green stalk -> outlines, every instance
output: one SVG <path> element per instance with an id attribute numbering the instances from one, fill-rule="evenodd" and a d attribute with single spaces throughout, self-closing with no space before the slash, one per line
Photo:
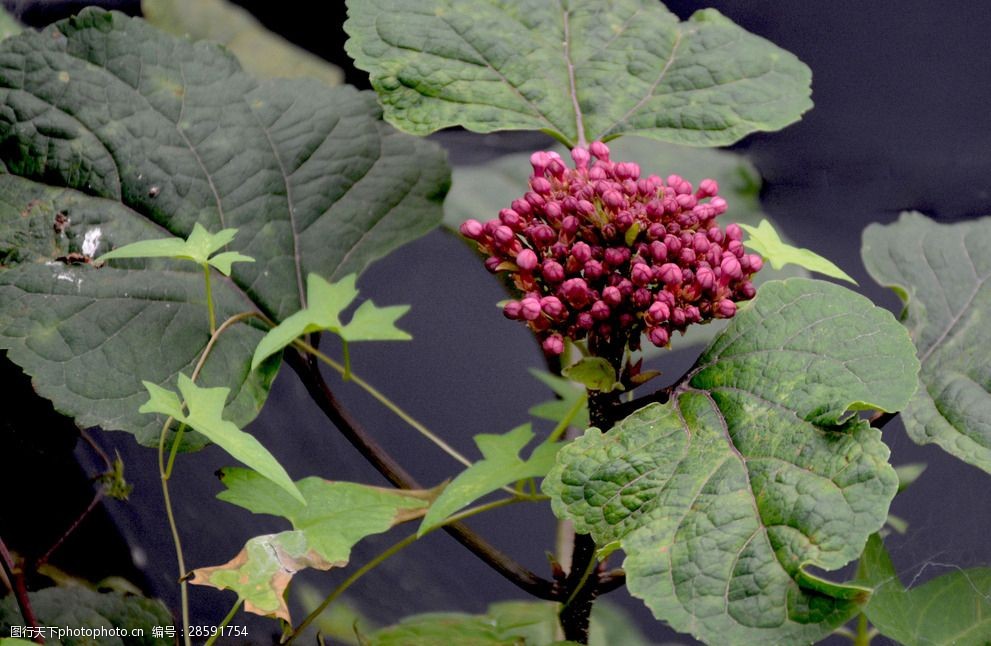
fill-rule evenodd
<path id="1" fill-rule="evenodd" d="M 211 646 L 219 636 L 223 634 L 224 630 L 233 618 L 239 609 L 243 601 L 244 600 L 239 597 L 229 612 L 222 621 L 216 628 L 217 629 L 205 643 L 204 646 Z"/>
<path id="2" fill-rule="evenodd" d="M 189 633 L 189 605 L 187 585 L 185 578 L 186 572 L 182 547 L 177 525 L 171 502 L 170 494 L 168 486 L 169 474 L 166 470 L 165 461 L 165 441 L 169 428 L 174 420 L 170 416 L 163 426 L 160 436 L 158 451 L 158 464 L 165 508 L 176 552 L 179 574 L 181 613 L 185 646 L 191 646 L 191 639 Z"/>
<path id="3" fill-rule="evenodd" d="M 216 321 L 213 301 L 212 297 L 211 274 L 209 263 L 203 263 L 205 282 L 205 289 L 209 318 L 210 332 L 212 337 L 216 332 Z"/>
<path id="4" fill-rule="evenodd" d="M 550 443 L 558 441 L 562 435 L 566 432 L 574 418 L 585 404 L 588 398 L 586 390 L 576 401 L 568 411 L 549 436 L 546 441 Z"/>

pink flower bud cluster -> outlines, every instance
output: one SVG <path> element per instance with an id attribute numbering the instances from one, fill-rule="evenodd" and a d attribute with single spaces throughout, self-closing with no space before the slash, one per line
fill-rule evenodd
<path id="1" fill-rule="evenodd" d="M 523 296 L 504 305 L 506 317 L 524 322 L 540 336 L 545 353 L 561 354 L 565 339 L 588 339 L 591 350 L 622 347 L 638 349 L 642 332 L 658 347 L 668 346 L 673 331 L 683 332 L 690 324 L 734 316 L 737 302 L 753 298 L 755 290 L 750 277 L 762 268 L 762 258 L 744 252 L 741 227 L 732 223 L 723 230 L 714 220 L 728 208 L 713 179 L 703 179 L 697 189 L 678 175 L 642 177 L 637 163 L 611 161 L 608 146 L 598 141 L 585 148 L 572 149 L 573 169 L 555 152 L 535 152 L 530 159 L 533 169 L 528 192 L 486 223 L 468 219 L 459 230 L 487 255 L 486 266 L 491 272 L 506 272 Z"/>

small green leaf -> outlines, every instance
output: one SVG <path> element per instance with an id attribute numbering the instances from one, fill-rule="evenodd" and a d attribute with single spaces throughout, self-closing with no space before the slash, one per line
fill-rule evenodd
<path id="1" fill-rule="evenodd" d="M 224 410 L 230 390 L 226 388 L 201 388 L 184 374 L 179 373 L 178 386 L 188 412 L 184 414 L 179 399 L 174 393 L 149 382 L 144 383 L 151 397 L 138 411 L 144 413 L 159 413 L 168 415 L 198 431 L 238 460 L 267 478 L 304 504 L 304 499 L 282 466 L 256 438 L 238 428 L 233 422 L 223 419 Z"/>
<path id="2" fill-rule="evenodd" d="M 927 467 L 926 463 L 910 463 L 895 467 L 895 471 L 898 477 L 899 484 L 898 489 L 898 494 L 906 489 L 920 477 Z"/>
<path id="3" fill-rule="evenodd" d="M 211 255 L 230 243 L 236 234 L 237 229 L 223 229 L 211 235 L 202 225 L 196 222 L 189 237 L 185 241 L 179 238 L 171 238 L 144 240 L 122 246 L 100 256 L 101 261 L 128 258 L 170 258 L 190 260 L 202 265 L 208 263 L 226 276 L 230 275 L 232 262 L 254 262 L 254 258 L 235 252 L 225 252 L 211 258 Z"/>
<path id="4" fill-rule="evenodd" d="M 554 457 L 561 444 L 557 443 L 542 443 L 535 448 L 528 459 L 522 460 L 518 455 L 534 436 L 529 424 L 524 424 L 503 435 L 484 434 L 475 435 L 474 439 L 483 457 L 457 476 L 443 491 L 428 511 L 418 530 L 420 536 L 443 521 L 452 514 L 485 495 L 506 485 L 528 478 L 543 477 L 554 464 Z"/>
<path id="5" fill-rule="evenodd" d="M 252 362 L 253 369 L 268 357 L 284 348 L 301 336 L 319 331 L 329 331 L 339 335 L 345 342 L 383 340 L 410 340 L 411 336 L 395 326 L 395 321 L 408 311 L 409 306 L 392 306 L 381 308 L 368 301 L 359 306 L 349 323 L 345 325 L 340 320 L 341 313 L 352 303 L 359 293 L 355 286 L 357 275 L 351 274 L 334 283 L 330 283 L 318 275 L 311 273 L 307 279 L 307 307 L 290 316 L 268 333 L 255 350 Z"/>
<path id="6" fill-rule="evenodd" d="M 157 27 L 177 36 L 188 36 L 195 40 L 211 40 L 225 45 L 238 59 L 245 70 L 259 78 L 284 78 L 313 77 L 331 85 L 341 84 L 344 74 L 339 68 L 268 30 L 248 11 L 227 0 L 141 0 L 141 10 L 146 20 Z"/>
<path id="7" fill-rule="evenodd" d="M 952 455 L 991 474 L 991 360 L 985 349 L 991 341 L 991 328 L 988 324 L 991 299 L 991 218 L 951 224 L 939 224 L 918 213 L 903 213 L 897 222 L 889 225 L 870 225 L 863 233 L 862 257 L 869 273 L 879 284 L 892 288 L 906 305 L 901 319 L 916 344 L 922 365 L 917 392 L 901 416 L 909 436 L 918 444 L 935 443 Z"/>
<path id="8" fill-rule="evenodd" d="M 905 589 L 898 576 L 880 537 L 873 534 L 868 542 L 860 561 L 858 577 L 874 587 L 874 592 L 864 611 L 871 623 L 884 635 L 906 646 L 987 646 L 991 628 L 991 568 L 956 569 L 916 587 Z"/>
<path id="9" fill-rule="evenodd" d="M 782 241 L 779 235 L 768 220 L 762 220 L 756 228 L 742 223 L 738 225 L 750 234 L 743 244 L 762 256 L 775 269 L 781 269 L 784 265 L 792 264 L 831 277 L 848 281 L 856 285 L 856 281 L 829 260 L 807 249 L 795 247 Z"/>
<path id="10" fill-rule="evenodd" d="M 540 381 L 555 393 L 559 397 L 534 405 L 528 410 L 529 414 L 540 419 L 545 419 L 557 423 L 564 419 L 586 394 L 585 389 L 568 379 L 556 376 L 545 371 L 529 368 L 530 374 Z M 572 426 L 582 429 L 587 428 L 590 424 L 587 404 L 584 404 L 572 420 Z"/>
<path id="11" fill-rule="evenodd" d="M 571 0 L 565 3 L 542 0 L 350 0 L 346 49 L 359 68 L 367 71 L 385 109 L 386 119 L 399 128 L 420 135 L 456 125 L 478 132 L 517 129 L 545 131 L 570 144 L 631 134 L 698 146 L 727 145 L 754 131 L 777 130 L 797 120 L 809 107 L 811 71 L 791 54 L 742 29 L 714 10 L 699 11 L 683 23 L 657 0 Z"/>
<path id="12" fill-rule="evenodd" d="M 832 583 L 811 573 L 810 569 L 836 570 L 858 556 L 868 536 L 882 527 L 898 482 L 879 432 L 852 411 L 867 409 L 897 410 L 911 397 L 918 368 L 912 344 L 891 315 L 848 289 L 820 281 L 794 279 L 768 282 L 709 347 L 665 405 L 652 404 L 631 415 L 605 434 L 594 428 L 560 450 L 556 465 L 542 483 L 557 516 L 574 521 L 577 532 L 590 533 L 598 546 L 620 540 L 627 557 L 624 563 L 630 593 L 644 600 L 658 618 L 711 644 L 808 643 L 820 638 L 855 614 L 867 594 L 861 585 Z"/>
<path id="13" fill-rule="evenodd" d="M 218 494 L 218 498 L 254 512 L 279 516 L 291 521 L 294 530 L 249 539 L 242 551 L 225 565 L 197 569 L 192 583 L 234 590 L 244 599 L 246 611 L 291 620 L 284 599 L 285 589 L 297 571 L 308 568 L 325 570 L 346 565 L 349 561 L 352 547 L 364 537 L 384 532 L 396 524 L 421 517 L 437 492 L 385 489 L 344 482 L 330 482 L 313 476 L 296 482 L 303 499 L 298 500 L 272 481 L 253 471 L 241 468 L 225 468 L 220 475 L 227 490 Z"/>
<path id="14" fill-rule="evenodd" d="M 574 364 L 563 369 L 562 376 L 582 384 L 589 390 L 598 391 L 605 393 L 624 389 L 617 379 L 615 370 L 606 359 L 599 357 L 584 357 Z"/>

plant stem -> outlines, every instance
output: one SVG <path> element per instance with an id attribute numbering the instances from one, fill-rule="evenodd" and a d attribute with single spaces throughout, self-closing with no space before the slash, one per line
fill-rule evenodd
<path id="1" fill-rule="evenodd" d="M 228 613 L 222 621 L 216 628 L 217 629 L 204 644 L 204 646 L 212 646 L 216 639 L 223 634 L 224 630 L 233 618 L 243 603 L 243 599 L 239 597 Z"/>
<path id="2" fill-rule="evenodd" d="M 319 370 L 319 366 L 314 359 L 307 359 L 296 353 L 287 353 L 287 360 L 300 377 L 311 397 L 329 419 L 352 445 L 394 486 L 404 489 L 419 489 L 423 488 L 389 453 L 385 451 L 343 407 L 330 390 Z M 554 583 L 538 576 L 492 546 L 461 523 L 444 525 L 444 530 L 502 576 L 526 592 L 540 599 L 559 601 L 561 596 Z"/>
<path id="3" fill-rule="evenodd" d="M 854 646 L 870 646 L 871 641 L 873 636 L 870 632 L 867 616 L 865 614 L 861 613 L 858 618 L 857 628 L 854 640 L 853 639 Z"/>
<path id="4" fill-rule="evenodd" d="M 318 358 L 343 376 L 344 380 L 349 380 L 362 388 L 383 405 L 391 411 L 450 456 L 465 466 L 470 467 L 473 463 L 438 436 L 432 432 L 367 382 L 356 375 L 347 368 L 304 341 L 297 341 L 294 345 Z"/>
<path id="5" fill-rule="evenodd" d="M 205 291 L 209 317 L 210 332 L 212 337 L 216 332 L 216 322 L 214 306 L 212 297 L 211 272 L 210 267 L 208 263 L 203 263 L 203 267 L 205 280 Z"/>
<path id="6" fill-rule="evenodd" d="M 44 554 L 35 561 L 33 570 L 37 570 L 42 566 L 46 564 L 56 550 L 63 545 L 66 540 L 94 510 L 102 499 L 105 493 L 105 488 L 101 486 L 95 493 L 90 502 L 86 507 L 56 541 Z"/>
<path id="7" fill-rule="evenodd" d="M 554 429 L 547 439 L 546 442 L 556 442 L 566 432 L 574 418 L 581 409 L 586 403 L 588 399 L 587 392 L 579 397 Z"/>
<path id="8" fill-rule="evenodd" d="M 174 418 L 168 417 L 162 429 L 158 449 L 158 463 L 164 503 L 167 519 L 169 524 L 176 553 L 179 575 L 181 614 L 185 646 L 191 646 L 191 638 L 189 634 L 189 609 L 188 592 L 186 580 L 186 570 L 181 542 L 171 501 L 168 483 L 171 474 L 166 470 L 165 459 L 165 440 Z"/>
<path id="9" fill-rule="evenodd" d="M 292 632 L 282 644 L 288 644 L 295 640 L 303 631 L 325 611 L 327 607 L 360 578 L 398 552 L 418 540 L 419 536 L 415 533 L 395 543 L 356 571 L 332 591 L 328 595 L 321 604 L 310 613 Z M 518 502 L 523 502 L 521 498 L 504 498 L 495 501 L 467 509 L 450 517 L 441 524 L 428 529 L 423 536 L 449 524 L 483 512 Z"/>
<path id="10" fill-rule="evenodd" d="M 15 573 L 15 565 L 11 555 L 1 537 L 0 539 L 0 565 L 12 588 L 26 626 L 37 629 L 39 628 L 39 623 L 33 611 L 24 581 L 23 572 Z M 34 641 L 43 645 L 44 640 L 36 629 Z"/>

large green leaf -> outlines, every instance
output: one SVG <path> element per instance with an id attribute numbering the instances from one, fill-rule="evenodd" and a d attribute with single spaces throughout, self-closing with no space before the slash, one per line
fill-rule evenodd
<path id="1" fill-rule="evenodd" d="M 905 404 L 914 390 L 918 364 L 908 337 L 891 315 L 848 289 L 819 281 L 792 279 L 766 284 L 711 345 L 666 405 L 653 404 L 633 414 L 606 435 L 594 428 L 562 450 L 543 484 L 559 517 L 573 519 L 578 532 L 590 533 L 599 546 L 619 540 L 628 556 L 625 563 L 630 591 L 647 603 L 657 617 L 708 642 L 724 644 L 795 643 L 815 640 L 846 620 L 868 594 L 863 588 L 829 583 L 808 569 L 835 570 L 858 556 L 869 535 L 881 527 L 899 482 L 878 431 L 849 411 L 874 408 L 893 412 Z"/>
<path id="2" fill-rule="evenodd" d="M 141 0 L 142 14 L 154 25 L 177 36 L 187 35 L 195 40 L 211 40 L 223 44 L 235 54 L 245 70 L 260 78 L 285 78 L 312 77 L 334 86 L 343 82 L 343 73 L 339 68 L 268 30 L 246 10 L 227 0 Z"/>
<path id="3" fill-rule="evenodd" d="M 882 634 L 907 646 L 987 646 L 991 632 L 991 568 L 957 569 L 931 580 L 920 586 L 907 589 L 901 583 L 880 537 L 874 534 L 868 542 L 859 565 L 858 576 L 875 589 L 864 611 L 870 621 Z"/>
<path id="4" fill-rule="evenodd" d="M 904 213 L 896 223 L 889 225 L 871 225 L 864 231 L 862 256 L 869 273 L 880 284 L 893 287 L 906 305 L 902 318 L 916 344 L 922 365 L 919 390 L 902 415 L 908 434 L 919 444 L 935 443 L 953 455 L 991 474 L 991 360 L 984 350 L 991 341 L 987 317 L 991 309 L 991 258 L 987 251 L 991 242 L 991 218 L 949 225 L 938 224 L 917 213 Z"/>
<path id="5" fill-rule="evenodd" d="M 436 493 L 432 491 L 409 491 L 379 488 L 348 482 L 330 482 L 314 476 L 295 482 L 306 503 L 299 501 L 274 482 L 253 471 L 240 468 L 226 468 L 220 476 L 228 490 L 218 494 L 218 498 L 260 514 L 269 514 L 287 518 L 295 530 L 251 538 L 238 555 L 224 565 L 196 569 L 193 583 L 233 590 L 245 601 L 245 609 L 258 614 L 290 619 L 284 596 L 285 589 L 298 571 L 308 568 L 325 570 L 346 565 L 350 558 L 351 548 L 364 537 L 384 532 L 399 523 L 422 517 Z"/>
<path id="6" fill-rule="evenodd" d="M 202 276 L 196 268 L 161 260 L 113 260 L 100 270 L 65 266 L 63 260 L 85 261 L 124 244 L 171 235 L 186 239 L 197 222 L 211 232 L 237 227 L 239 233 L 227 249 L 254 257 L 257 262 L 236 264 L 230 281 L 215 275 L 219 320 L 236 312 L 256 310 L 280 321 L 305 305 L 303 277 L 312 272 L 331 279 L 362 271 L 371 262 L 435 226 L 449 175 L 441 150 L 429 143 L 397 133 L 380 121 L 374 95 L 306 80 L 258 82 L 240 70 L 234 58 L 217 46 L 174 38 L 120 14 L 89 9 L 40 33 L 25 33 L 0 42 L 0 161 L 8 174 L 0 175 L 0 317 L 0 346 L 31 375 L 38 391 L 83 424 L 130 431 L 148 443 L 157 420 L 136 417 L 144 379 L 164 386 L 192 366 L 208 340 Z M 206 386 L 232 388 L 232 422 L 244 426 L 263 404 L 276 362 L 251 373 L 251 353 L 260 336 L 241 325 L 227 333 L 198 381 Z"/>
<path id="7" fill-rule="evenodd" d="M 110 629 L 143 630 L 144 636 L 140 638 L 107 637 L 95 639 L 91 636 L 67 636 L 60 639 L 49 639 L 45 643 L 67 646 L 89 646 L 96 644 L 111 646 L 126 644 L 152 646 L 170 644 L 173 639 L 153 638 L 153 628 L 157 626 L 175 626 L 175 621 L 169 612 L 160 602 L 117 592 L 100 593 L 80 586 L 68 586 L 47 588 L 30 593 L 29 597 L 40 626 L 67 628 Z M 25 626 L 13 594 L 0 600 L 0 634 L 9 635 L 11 626 Z"/>
<path id="8" fill-rule="evenodd" d="M 756 225 L 763 220 L 770 220 L 762 213 L 759 197 L 761 179 L 755 167 L 744 157 L 734 152 L 670 144 L 637 137 L 623 137 L 609 144 L 612 159 L 632 161 L 640 165 L 645 175 L 656 174 L 662 177 L 677 173 L 697 185 L 702 179 L 711 178 L 718 182 L 720 193 L 728 202 L 729 210 L 718 219 L 723 226 L 731 222 Z M 444 226 L 456 231 L 462 222 L 470 218 L 485 221 L 496 217 L 500 209 L 507 208 L 513 199 L 525 193 L 532 170 L 527 153 L 503 156 L 492 163 L 475 166 L 461 166 L 453 170 L 453 185 L 444 205 Z M 676 343 L 678 348 L 707 343 L 729 323 L 727 319 L 717 319 L 705 325 L 692 325 Z M 758 286 L 769 280 L 810 275 L 795 264 L 776 269 L 767 264 L 756 276 L 755 282 Z M 646 341 L 642 346 L 646 355 L 665 352 Z M 567 160 L 569 156 L 562 147 L 553 148 Z"/>
<path id="9" fill-rule="evenodd" d="M 359 68 L 369 71 L 390 122 L 407 131 L 421 135 L 456 124 L 478 132 L 512 129 L 543 130 L 573 144 L 583 137 L 589 141 L 628 133 L 691 145 L 726 145 L 754 131 L 779 129 L 793 122 L 810 107 L 810 70 L 791 54 L 740 28 L 714 10 L 699 11 L 683 24 L 657 0 L 619 0 L 605 4 L 597 0 L 350 0 L 347 50 Z"/>
<path id="10" fill-rule="evenodd" d="M 528 423 L 502 435 L 486 434 L 475 435 L 474 439 L 484 458 L 474 463 L 448 484 L 431 506 L 422 522 L 418 532 L 421 536 L 452 514 L 483 496 L 511 483 L 530 478 L 543 477 L 554 463 L 554 456 L 561 445 L 557 443 L 542 443 L 535 447 L 526 460 L 520 458 L 520 452 L 535 436 Z"/>

